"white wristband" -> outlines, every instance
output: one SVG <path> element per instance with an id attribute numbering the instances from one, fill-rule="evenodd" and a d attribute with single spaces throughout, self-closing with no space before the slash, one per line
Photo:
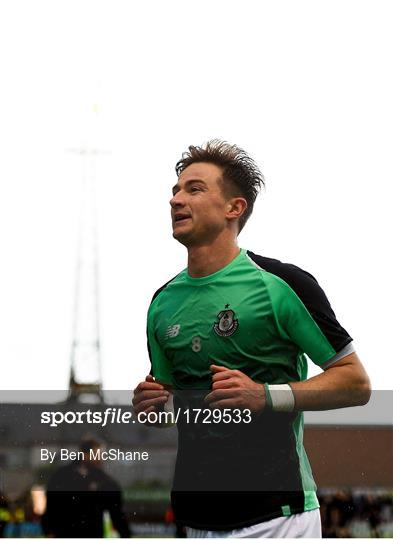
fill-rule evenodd
<path id="1" fill-rule="evenodd" d="M 272 410 L 279 412 L 291 412 L 294 410 L 295 402 L 293 392 L 289 384 L 280 384 L 276 385 L 268 385 L 272 403 Z"/>

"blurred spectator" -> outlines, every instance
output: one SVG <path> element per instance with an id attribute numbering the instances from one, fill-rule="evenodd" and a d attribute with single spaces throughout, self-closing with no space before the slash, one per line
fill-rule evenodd
<path id="1" fill-rule="evenodd" d="M 4 494 L 0 491 L 0 537 L 3 537 L 4 530 L 7 524 L 10 520 L 11 516 L 9 508 L 9 504 Z"/>
<path id="2" fill-rule="evenodd" d="M 354 505 L 352 497 L 348 491 L 339 491 L 336 493 L 326 498 L 323 502 L 322 522 L 323 530 L 323 536 L 333 538 L 342 538 L 349 537 L 349 525 L 354 513 Z"/>
<path id="3" fill-rule="evenodd" d="M 52 537 L 67 537 L 72 538 L 103 537 L 104 531 L 104 512 L 109 513 L 113 526 L 122 538 L 130 536 L 127 522 L 122 509 L 121 486 L 101 469 L 101 460 L 92 458 L 92 450 L 95 455 L 100 446 L 97 440 L 91 439 L 82 442 L 79 448 L 83 454 L 83 459 L 73 461 L 57 470 L 49 481 L 47 489 L 47 507 L 42 521 L 45 534 Z"/>
<path id="4" fill-rule="evenodd" d="M 173 510 L 171 506 L 169 506 L 166 511 L 165 514 L 165 522 L 168 523 L 174 523 L 175 525 L 175 537 L 178 538 L 186 538 L 187 536 L 186 532 L 185 527 L 175 522 L 175 518 Z"/>
<path id="5" fill-rule="evenodd" d="M 321 508 L 321 517 L 322 521 L 323 537 L 336 538 L 365 537 L 391 537 L 393 529 L 393 498 L 392 494 L 362 494 L 354 495 L 347 491 L 341 490 L 336 492 L 320 494 L 319 497 Z"/>
<path id="6" fill-rule="evenodd" d="M 381 524 L 381 517 L 382 503 L 381 499 L 372 495 L 366 495 L 365 498 L 362 515 L 361 517 L 367 521 L 370 527 L 372 537 L 378 538 L 380 537 L 378 528 Z"/>

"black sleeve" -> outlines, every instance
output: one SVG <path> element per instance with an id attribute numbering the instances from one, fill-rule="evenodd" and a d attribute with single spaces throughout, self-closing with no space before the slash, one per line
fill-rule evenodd
<path id="1" fill-rule="evenodd" d="M 284 263 L 278 260 L 257 255 L 252 252 L 248 251 L 247 254 L 259 267 L 280 278 L 287 283 L 300 299 L 335 351 L 339 352 L 351 342 L 352 338 L 344 328 L 340 325 L 325 293 L 313 275 L 292 264 Z"/>

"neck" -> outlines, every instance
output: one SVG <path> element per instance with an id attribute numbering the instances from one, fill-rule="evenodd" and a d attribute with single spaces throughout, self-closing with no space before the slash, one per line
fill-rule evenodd
<path id="1" fill-rule="evenodd" d="M 217 245 L 212 245 L 190 246 L 188 249 L 188 272 L 191 277 L 204 277 L 217 271 L 229 264 L 239 253 L 240 249 L 234 239 L 233 242 Z"/>

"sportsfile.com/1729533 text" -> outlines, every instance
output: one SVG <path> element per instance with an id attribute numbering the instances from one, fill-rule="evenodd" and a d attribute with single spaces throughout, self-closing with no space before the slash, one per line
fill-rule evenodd
<path id="1" fill-rule="evenodd" d="M 69 424 L 95 424 L 104 427 L 109 424 L 124 424 L 137 423 L 148 424 L 155 423 L 176 424 L 180 421 L 190 424 L 217 424 L 221 423 L 228 424 L 238 424 L 242 423 L 247 424 L 252 421 L 251 411 L 248 409 L 231 409 L 227 408 L 223 409 L 199 408 L 178 408 L 174 411 L 167 411 L 163 410 L 146 412 L 141 412 L 135 414 L 128 410 L 124 411 L 119 407 L 109 407 L 101 411 L 93 411 L 89 409 L 86 411 L 43 411 L 41 414 L 41 424 L 47 424 L 51 427 L 56 427 L 64 423 Z"/>

